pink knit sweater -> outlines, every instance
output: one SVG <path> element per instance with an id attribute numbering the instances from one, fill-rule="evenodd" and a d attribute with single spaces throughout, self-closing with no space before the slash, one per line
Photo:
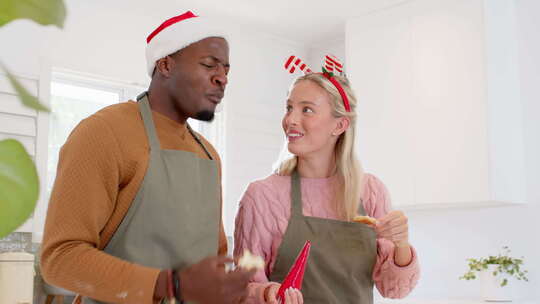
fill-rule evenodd
<path id="1" fill-rule="evenodd" d="M 258 272 L 248 287 L 248 297 L 245 303 L 255 304 L 264 302 L 263 294 L 266 287 L 273 282 L 268 282 L 268 277 L 272 272 L 280 245 L 290 217 L 290 176 L 279 176 L 274 174 L 264 179 L 251 183 L 240 202 L 239 211 L 236 218 L 234 257 L 239 258 L 245 248 L 264 258 L 266 263 L 266 269 Z M 394 262 L 394 244 L 386 239 L 377 239 L 377 260 L 373 270 L 373 279 L 378 290 L 383 297 L 392 298 L 403 298 L 416 286 L 419 276 L 419 266 L 416 253 L 413 248 L 413 261 L 408 265 L 403 267 L 397 266 Z M 301 183 L 304 215 L 332 219 L 337 219 L 337 214 L 331 209 L 331 190 L 330 185 L 334 177 L 329 178 L 302 178 Z M 373 175 L 365 174 L 363 181 L 363 205 L 367 215 L 377 218 L 381 218 L 391 210 L 390 198 L 387 190 L 383 183 Z"/>

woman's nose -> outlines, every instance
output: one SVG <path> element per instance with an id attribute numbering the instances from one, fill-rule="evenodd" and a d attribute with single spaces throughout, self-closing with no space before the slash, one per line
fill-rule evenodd
<path id="1" fill-rule="evenodd" d="M 298 125 L 299 118 L 295 111 L 290 111 L 286 116 L 286 117 L 285 121 L 286 125 L 290 126 L 294 126 Z"/>

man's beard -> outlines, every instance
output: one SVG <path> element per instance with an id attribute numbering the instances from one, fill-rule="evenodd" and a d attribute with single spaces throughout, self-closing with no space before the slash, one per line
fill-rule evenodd
<path id="1" fill-rule="evenodd" d="M 214 118 L 214 111 L 204 110 L 197 113 L 194 118 L 198 120 L 209 122 L 211 122 Z"/>

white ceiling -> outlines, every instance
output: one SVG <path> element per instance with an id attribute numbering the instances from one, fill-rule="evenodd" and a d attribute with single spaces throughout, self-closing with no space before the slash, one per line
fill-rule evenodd
<path id="1" fill-rule="evenodd" d="M 176 12 L 171 15 L 190 9 L 199 15 L 216 16 L 231 19 L 241 24 L 254 27 L 259 30 L 310 46 L 322 44 L 326 41 L 332 41 L 344 39 L 344 28 L 346 19 L 361 16 L 376 10 L 408 1 L 409 0 L 335 0 L 331 1 L 315 0 L 234 0 L 161 0 L 157 1 L 137 0 L 125 1 L 124 4 L 133 9 L 134 5 L 141 6 L 137 8 L 148 12 Z M 107 1 L 107 5 L 117 4 L 122 1 Z"/>

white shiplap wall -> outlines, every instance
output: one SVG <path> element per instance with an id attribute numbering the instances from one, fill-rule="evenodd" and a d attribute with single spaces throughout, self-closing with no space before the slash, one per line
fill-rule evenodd
<path id="1" fill-rule="evenodd" d="M 6 75 L 0 73 L 0 140 L 11 138 L 21 142 L 29 154 L 34 159 L 40 178 L 40 189 L 45 189 L 45 177 L 47 161 L 47 142 L 48 118 L 46 113 L 36 111 L 22 105 L 16 92 L 13 88 Z M 40 77 L 24 76 L 17 76 L 18 81 L 33 95 L 39 97 L 43 103 L 47 104 L 48 94 L 42 94 L 48 90 L 48 83 L 39 80 Z M 34 226 L 42 225 L 43 221 L 38 219 L 44 216 L 43 202 L 40 198 L 34 214 L 25 224 L 19 227 L 17 231 L 26 232 L 34 232 Z"/>

